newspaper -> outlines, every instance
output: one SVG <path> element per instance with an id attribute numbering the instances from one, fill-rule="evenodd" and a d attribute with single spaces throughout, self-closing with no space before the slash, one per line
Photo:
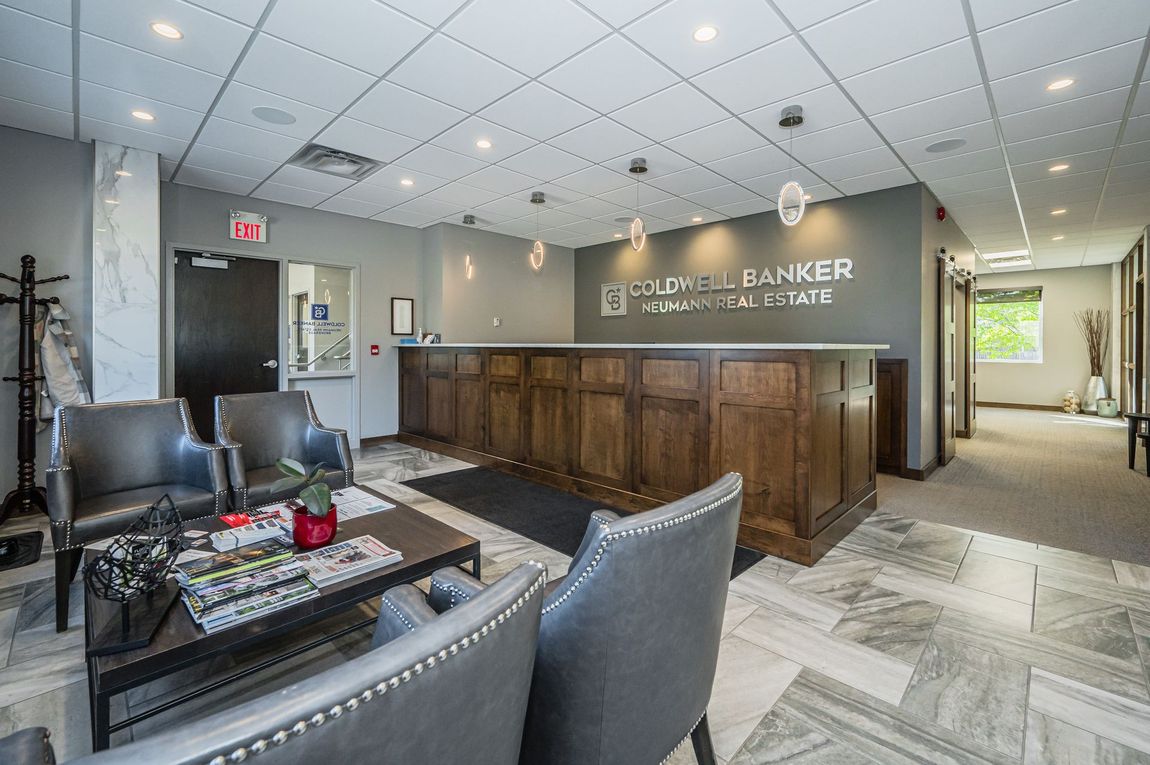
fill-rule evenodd
<path id="1" fill-rule="evenodd" d="M 340 519 L 347 519 L 354 518 L 385 510 L 393 509 L 396 505 L 354 486 L 332 492 L 332 501 L 336 505 Z"/>
<path id="2" fill-rule="evenodd" d="M 307 571 L 308 576 L 315 585 L 320 587 L 380 568 L 402 560 L 402 554 L 384 545 L 370 535 L 364 535 L 347 541 L 322 548 L 309 553 L 297 555 L 296 559 Z"/>

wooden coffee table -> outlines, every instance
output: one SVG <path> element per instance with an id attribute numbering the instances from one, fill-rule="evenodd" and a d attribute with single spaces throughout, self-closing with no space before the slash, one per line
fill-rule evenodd
<path id="1" fill-rule="evenodd" d="M 368 534 L 404 554 L 401 562 L 323 587 L 318 596 L 260 618 L 208 635 L 195 623 L 181 602 L 173 604 L 148 647 L 117 654 L 91 657 L 87 659 L 93 748 L 96 752 L 108 748 L 110 735 L 218 688 L 374 623 L 373 618 L 286 650 L 186 694 L 114 723 L 110 722 L 110 698 L 207 660 L 268 642 L 272 638 L 351 609 L 393 587 L 425 578 L 441 567 L 471 563 L 474 576 L 480 576 L 480 541 L 405 505 L 365 487 L 359 487 L 396 504 L 395 508 L 340 522 L 336 542 Z M 86 595 L 86 644 L 110 620 L 119 619 L 119 605 Z M 185 528 L 214 532 L 228 527 L 222 521 L 212 518 L 186 523 Z M 86 561 L 98 554 L 88 550 Z"/>

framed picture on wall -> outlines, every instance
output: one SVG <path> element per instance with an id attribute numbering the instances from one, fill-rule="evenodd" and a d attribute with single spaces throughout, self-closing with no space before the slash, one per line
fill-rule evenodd
<path id="1" fill-rule="evenodd" d="M 391 334 L 396 335 L 414 335 L 414 299 L 392 297 L 391 302 L 392 317 L 391 322 Z"/>

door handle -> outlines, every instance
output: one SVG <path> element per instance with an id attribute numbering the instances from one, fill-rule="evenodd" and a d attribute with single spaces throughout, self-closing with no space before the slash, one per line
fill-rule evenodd
<path id="1" fill-rule="evenodd" d="M 274 369 L 278 367 L 278 360 L 272 359 L 262 364 L 262 366 L 269 368 Z"/>

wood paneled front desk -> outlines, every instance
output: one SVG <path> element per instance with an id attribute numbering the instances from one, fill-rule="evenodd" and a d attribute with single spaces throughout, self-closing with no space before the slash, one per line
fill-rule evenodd
<path id="1" fill-rule="evenodd" d="M 875 508 L 875 350 L 888 346 L 813 344 L 679 345 L 446 345 L 400 346 L 400 440 L 549 483 L 627 510 L 645 509 L 696 491 L 731 470 L 745 478 L 739 544 L 809 565 L 820 558 Z"/>

